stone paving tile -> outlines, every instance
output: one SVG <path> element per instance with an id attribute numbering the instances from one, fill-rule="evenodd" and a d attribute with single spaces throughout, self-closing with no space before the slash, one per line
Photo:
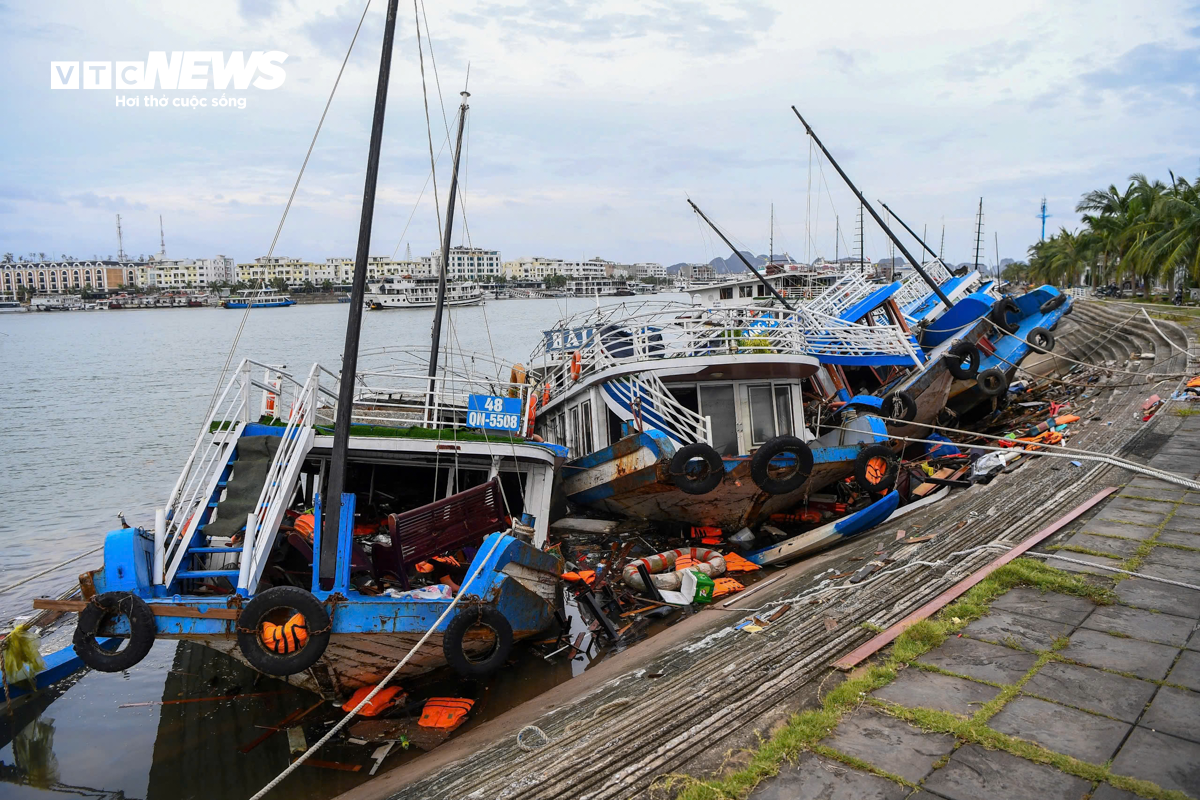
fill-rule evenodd
<path id="1" fill-rule="evenodd" d="M 1178 648 L 1131 639 L 1120 638 L 1096 631 L 1082 629 L 1071 635 L 1069 646 L 1058 653 L 1068 659 L 1100 668 L 1133 674 L 1139 677 L 1154 680 L 1164 678 L 1179 651 Z"/>
<path id="2" fill-rule="evenodd" d="M 1193 533 L 1200 531 L 1200 520 L 1192 516 L 1176 514 L 1163 525 L 1164 529 Z M 1188 506 L 1189 509 L 1196 508 Z"/>
<path id="3" fill-rule="evenodd" d="M 1184 646 L 1192 632 L 1195 622 L 1189 618 L 1179 617 L 1166 613 L 1154 613 L 1148 610 L 1116 605 L 1098 608 L 1082 625 L 1083 628 L 1106 632 L 1116 632 L 1137 639 L 1180 647 Z"/>
<path id="4" fill-rule="evenodd" d="M 1133 578 L 1118 582 L 1115 591 L 1121 602 L 1134 606 L 1165 611 L 1182 616 L 1200 617 L 1200 591 Z"/>
<path id="5" fill-rule="evenodd" d="M 1200 743 L 1200 694 L 1171 687 L 1161 687 L 1146 713 L 1138 724 L 1142 727 L 1179 737 L 1194 742 Z"/>
<path id="6" fill-rule="evenodd" d="M 1160 533 L 1155 542 L 1170 544 L 1176 544 L 1188 547 L 1200 548 L 1200 532 L 1194 532 L 1178 531 L 1166 529 Z"/>
<path id="7" fill-rule="evenodd" d="M 1117 789 L 1108 784 L 1101 784 L 1091 796 L 1091 800 L 1141 800 L 1137 795 L 1124 790 Z"/>
<path id="8" fill-rule="evenodd" d="M 1021 648 L 1029 650 L 1049 650 L 1056 638 L 1069 634 L 1074 626 L 1068 624 L 1046 620 L 1001 610 L 992 612 L 966 626 L 963 633 L 974 638 L 1002 644 L 1014 643 Z"/>
<path id="9" fill-rule="evenodd" d="M 1092 763 L 1104 763 L 1114 754 L 1132 725 L 1128 723 L 1106 718 L 1031 697 L 1018 697 L 1004 706 L 988 723 L 994 730 L 1040 744 L 1048 749 Z"/>
<path id="10" fill-rule="evenodd" d="M 1082 531 L 1134 539 L 1143 540 L 1151 538 L 1157 530 L 1157 526 L 1147 526 L 1127 524 L 1115 521 L 1100 519 L 1094 519 L 1084 524 Z"/>
<path id="11" fill-rule="evenodd" d="M 997 688 L 960 678 L 910 668 L 901 672 L 894 681 L 873 693 L 877 698 L 908 707 L 923 707 L 969 717 L 975 713 L 980 706 L 995 698 L 1001 692 Z"/>
<path id="12" fill-rule="evenodd" d="M 1200 570 L 1200 551 L 1191 551 L 1165 547 L 1154 547 L 1145 559 L 1145 564 L 1161 564 L 1195 572 Z"/>
<path id="13" fill-rule="evenodd" d="M 844 800 L 901 800 L 909 794 L 909 788 L 880 777 L 855 770 L 837 762 L 822 758 L 811 753 L 802 755 L 795 765 L 783 765 L 776 777 L 760 785 L 749 797 L 755 800 Z"/>
<path id="14" fill-rule="evenodd" d="M 1146 488 L 1166 490 L 1179 490 L 1181 493 L 1186 491 L 1184 488 L 1172 483 L 1160 480 L 1144 475 L 1137 475 L 1132 479 L 1122 491 L 1126 492 L 1141 488 Z"/>
<path id="15" fill-rule="evenodd" d="M 1169 509 L 1165 508 L 1160 512 L 1150 512 L 1123 510 L 1110 510 L 1106 507 L 1099 512 L 1098 518 L 1102 520 L 1109 520 L 1125 524 L 1133 524 L 1147 527 L 1156 528 L 1160 526 L 1166 518 Z"/>
<path id="16" fill-rule="evenodd" d="M 1200 630 L 1195 630 L 1186 646 L 1188 650 L 1195 651 L 1200 651 Z M 1197 628 L 1200 628 L 1200 622 L 1197 622 Z"/>
<path id="17" fill-rule="evenodd" d="M 1123 558 L 1127 558 L 1133 555 L 1140 545 L 1140 541 L 1128 539 L 1123 539 L 1086 533 L 1078 533 L 1063 543 L 1065 545 L 1114 554 Z M 1063 551 L 1064 556 L 1072 553 Z"/>
<path id="18" fill-rule="evenodd" d="M 864 709 L 856 712 L 841 721 L 833 735 L 821 743 L 842 753 L 856 757 L 891 774 L 900 776 L 914 783 L 918 782 L 931 772 L 933 763 L 954 750 L 955 739 L 952 735 L 927 733 L 901 720 L 877 712 Z"/>
<path id="19" fill-rule="evenodd" d="M 1036 655 L 989 643 L 966 638 L 954 637 L 920 657 L 919 661 L 969 677 L 1001 684 L 1010 684 L 1015 682 L 1027 672 L 1037 660 Z"/>
<path id="20" fill-rule="evenodd" d="M 1200 586 L 1200 571 L 1157 563 L 1148 563 L 1143 564 L 1137 571 L 1143 574 L 1196 586 Z"/>
<path id="21" fill-rule="evenodd" d="M 1164 515 L 1172 510 L 1174 504 L 1159 501 L 1125 498 L 1119 497 L 1109 501 L 1098 515 L 1102 517 L 1121 519 L 1124 513 L 1131 511 L 1159 515 Z"/>
<path id="22" fill-rule="evenodd" d="M 1102 566 L 1120 568 L 1120 560 L 1082 553 L 1061 551 L 1049 554 L 1045 561 L 1048 565 L 1069 572 L 1102 575 L 1111 577 L 1117 573 L 1109 571 L 1092 568 L 1086 565 L 1094 564 Z M 1076 563 L 1077 562 L 1086 562 L 1086 564 Z"/>
<path id="23" fill-rule="evenodd" d="M 1166 482 L 1155 481 L 1155 485 L 1130 485 L 1121 490 L 1117 497 L 1122 498 L 1146 498 L 1161 502 L 1173 502 L 1185 499 L 1186 491 L 1181 487 L 1177 487 Z"/>
<path id="24" fill-rule="evenodd" d="M 1180 791 L 1195 797 L 1200 795 L 1200 744 L 1139 727 L 1135 729 L 1118 754 L 1111 767 L 1113 773 L 1151 781 L 1164 788 Z"/>
<path id="25" fill-rule="evenodd" d="M 1185 650 L 1170 672 L 1166 680 L 1172 683 L 1184 686 L 1195 691 L 1200 691 L 1200 653 L 1193 650 Z"/>
<path id="26" fill-rule="evenodd" d="M 1066 774 L 1048 766 L 1037 764 L 1000 751 L 989 751 L 973 744 L 960 747 L 950 759 L 946 766 L 936 771 L 924 784 L 927 789 L 951 800 L 978 800 L 983 797 L 992 800 L 1080 800 L 1090 788 L 1091 783 Z"/>
<path id="27" fill-rule="evenodd" d="M 1189 520 L 1188 524 L 1196 525 L 1200 518 L 1200 505 L 1180 504 L 1173 515 L 1173 521 L 1184 519 Z"/>
<path id="28" fill-rule="evenodd" d="M 1017 587 L 1007 592 L 992 603 L 992 609 L 1012 611 L 1026 615 L 1073 625 L 1078 625 L 1096 608 L 1096 604 L 1085 598 L 1051 592 L 1045 592 L 1029 587 Z"/>
<path id="29" fill-rule="evenodd" d="M 1135 722 L 1155 693 L 1156 684 L 1077 665 L 1051 662 L 1038 671 L 1023 688 L 1024 692 L 1129 722 Z"/>

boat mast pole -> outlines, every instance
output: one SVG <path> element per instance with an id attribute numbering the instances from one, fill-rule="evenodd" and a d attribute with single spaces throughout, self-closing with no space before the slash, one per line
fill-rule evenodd
<path id="1" fill-rule="evenodd" d="M 791 109 L 804 126 L 808 134 L 818 146 L 864 207 L 892 241 L 931 289 L 947 309 L 952 308 L 952 303 L 937 283 L 929 275 L 904 246 L 871 205 L 865 201 L 865 198 L 838 164 L 794 105 Z"/>
<path id="2" fill-rule="evenodd" d="M 921 237 L 916 234 L 893 210 L 888 207 L 886 203 L 880 201 L 881 207 L 887 211 L 893 219 L 895 219 L 929 254 L 937 258 L 938 256 Z"/>
<path id="3" fill-rule="evenodd" d="M 387 96 L 398 4 L 398 0 L 389 0 L 386 17 L 366 173 L 360 226 L 352 285 L 334 429 L 334 438 L 327 490 L 323 499 L 324 515 L 322 528 L 319 579 L 323 588 L 330 588 L 335 578 L 341 512 L 346 470 L 367 270 Z"/>
<path id="4" fill-rule="evenodd" d="M 426 404 L 428 410 L 432 407 L 436 389 L 436 376 L 441 335 L 443 313 L 447 284 L 447 276 L 457 190 L 457 182 L 466 114 L 469 108 L 467 101 L 471 94 L 465 90 L 460 93 L 462 97 L 459 113 L 459 121 L 446 217 L 442 243 L 438 290 L 431 335 L 431 350 L 428 368 L 429 386 Z M 426 420 L 430 421 L 430 411 L 426 411 Z"/>
<path id="5" fill-rule="evenodd" d="M 695 203 L 688 199 L 688 203 L 693 209 L 717 234 L 750 271 L 754 274 L 780 303 L 788 310 L 795 310 L 787 301 L 741 253 L 705 214 L 698 207 Z"/>

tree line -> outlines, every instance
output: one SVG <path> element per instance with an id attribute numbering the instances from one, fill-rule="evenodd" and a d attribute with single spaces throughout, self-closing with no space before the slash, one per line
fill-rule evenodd
<path id="1" fill-rule="evenodd" d="M 1170 174 L 1170 183 L 1149 179 L 1141 173 L 1131 175 L 1124 191 L 1112 184 L 1106 189 L 1089 191 L 1081 197 L 1074 210 L 1082 215 L 1083 226 L 1076 230 L 1062 229 L 1028 248 L 1029 261 L 1012 263 L 1002 272 L 1005 279 L 1070 286 L 1085 280 L 1093 287 L 1126 281 L 1148 286 L 1158 282 L 1180 286 L 1185 279 L 1200 284 L 1200 175 L 1193 181 Z"/>

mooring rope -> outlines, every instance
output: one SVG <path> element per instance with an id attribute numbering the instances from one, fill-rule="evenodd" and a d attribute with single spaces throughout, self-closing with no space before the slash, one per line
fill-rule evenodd
<path id="1" fill-rule="evenodd" d="M 1025 553 L 1031 557 L 1060 560 L 1080 565 L 1123 574 L 1128 576 L 1185 588 L 1200 591 L 1200 586 L 1196 585 L 1131 571 L 1067 557 L 1054 553 L 1032 553 Z"/>
<path id="2" fill-rule="evenodd" d="M 450 614 L 459 602 L 466 594 L 467 587 L 476 579 L 499 546 L 505 539 L 505 535 L 497 535 L 496 540 L 484 558 L 479 561 L 479 565 L 464 583 L 445 610 L 414 646 L 378 684 L 351 710 L 339 721 L 316 743 L 310 748 L 304 751 L 296 760 L 252 797 L 250 800 L 260 800 L 271 790 L 277 786 L 290 774 L 335 735 L 368 704 L 399 672 Z"/>

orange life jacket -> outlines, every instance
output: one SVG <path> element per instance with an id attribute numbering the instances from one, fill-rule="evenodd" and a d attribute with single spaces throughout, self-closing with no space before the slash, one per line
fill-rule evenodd
<path id="1" fill-rule="evenodd" d="M 473 700 L 462 698 L 430 698 L 425 705 L 417 725 L 422 727 L 453 730 L 463 723 L 474 704 Z"/>
<path id="2" fill-rule="evenodd" d="M 403 702 L 407 697 L 401 687 L 385 687 L 366 705 L 359 711 L 359 715 L 366 717 L 374 717 L 393 705 Z M 358 689 L 346 703 L 341 706 L 343 711 L 350 712 L 361 703 L 374 688 L 373 686 L 365 686 Z"/>
<path id="3" fill-rule="evenodd" d="M 755 571 L 761 569 L 760 566 L 734 553 L 724 555 L 727 573 L 738 573 Z"/>
<path id="4" fill-rule="evenodd" d="M 713 597 L 714 599 L 725 595 L 741 591 L 746 587 L 735 579 L 729 578 L 713 578 L 714 586 Z"/>
<path id="5" fill-rule="evenodd" d="M 260 634 L 263 644 L 270 650 L 278 654 L 290 654 L 304 647 L 308 639 L 308 633 L 305 619 L 302 614 L 296 613 L 282 625 L 266 622 L 262 623 Z"/>

